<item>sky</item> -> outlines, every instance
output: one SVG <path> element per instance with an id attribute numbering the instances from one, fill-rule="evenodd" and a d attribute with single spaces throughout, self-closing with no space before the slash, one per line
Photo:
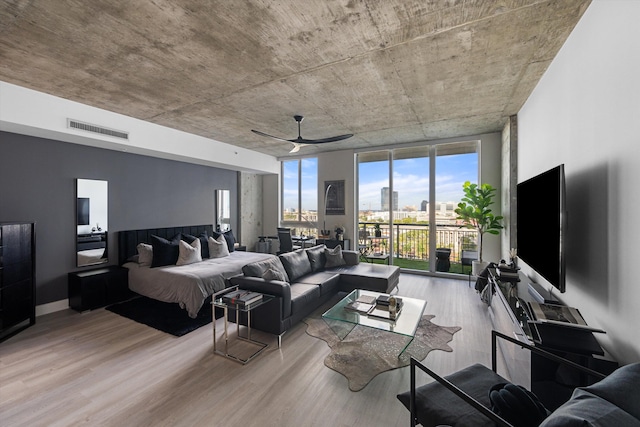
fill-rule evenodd
<path id="1" fill-rule="evenodd" d="M 462 196 L 462 186 L 465 181 L 477 182 L 478 174 L 478 157 L 477 153 L 442 156 L 436 157 L 436 202 L 458 202 Z M 429 157 L 395 160 L 394 165 L 394 191 L 398 191 L 398 205 L 401 209 L 406 206 L 414 206 L 419 210 L 422 200 L 429 200 Z M 389 186 L 389 172 L 388 161 L 363 163 L 359 163 L 359 190 L 360 210 L 381 210 L 381 188 Z M 317 210 L 317 159 L 302 159 L 302 204 L 304 210 Z M 295 208 L 297 204 L 297 191 L 298 161 L 286 161 L 283 168 L 284 186 L 284 208 Z"/>

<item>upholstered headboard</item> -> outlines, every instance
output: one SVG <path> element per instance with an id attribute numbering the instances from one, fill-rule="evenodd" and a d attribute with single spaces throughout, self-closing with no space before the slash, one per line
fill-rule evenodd
<path id="1" fill-rule="evenodd" d="M 169 239 L 179 233 L 189 234 L 194 236 L 198 236 L 202 233 L 206 231 L 209 235 L 213 235 L 213 225 L 194 225 L 190 226 L 185 226 L 136 230 L 118 231 L 118 261 L 119 265 L 123 264 L 131 257 L 137 254 L 136 246 L 140 243 L 144 243 L 151 244 L 151 235 L 155 235 L 164 238 Z"/>

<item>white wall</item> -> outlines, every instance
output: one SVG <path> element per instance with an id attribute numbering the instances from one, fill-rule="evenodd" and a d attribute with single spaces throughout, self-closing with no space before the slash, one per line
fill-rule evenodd
<path id="1" fill-rule="evenodd" d="M 260 173 L 279 173 L 279 163 L 275 157 L 148 122 L 68 100 L 0 81 L 0 130 L 4 131 L 125 152 L 227 169 Z M 67 118 L 111 129 L 130 132 L 128 140 L 67 128 Z"/>
<path id="2" fill-rule="evenodd" d="M 567 292 L 559 297 L 566 303 L 578 307 L 588 323 L 606 329 L 607 335 L 596 335 L 601 343 L 620 363 L 640 361 L 640 288 L 637 277 L 637 257 L 640 234 L 637 222 L 640 208 L 640 78 L 640 1 L 594 0 L 518 115 L 518 183 L 561 163 L 565 163 L 569 225 L 567 263 Z"/>

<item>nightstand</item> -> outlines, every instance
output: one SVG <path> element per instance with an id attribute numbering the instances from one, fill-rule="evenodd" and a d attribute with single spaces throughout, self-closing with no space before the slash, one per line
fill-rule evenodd
<path id="1" fill-rule="evenodd" d="M 128 269 L 118 266 L 108 266 L 106 267 L 90 270 L 72 272 L 68 274 L 68 290 L 70 307 L 78 311 L 84 311 L 94 309 L 125 300 L 134 295 L 128 288 Z"/>

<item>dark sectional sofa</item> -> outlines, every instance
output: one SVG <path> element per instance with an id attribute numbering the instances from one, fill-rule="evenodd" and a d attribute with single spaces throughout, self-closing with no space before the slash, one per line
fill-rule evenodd
<path id="1" fill-rule="evenodd" d="M 376 264 L 360 263 L 358 252 L 341 250 L 340 246 L 330 250 L 323 245 L 286 253 L 268 260 L 252 263 L 243 267 L 243 275 L 232 277 L 229 282 L 241 288 L 275 296 L 273 300 L 251 311 L 251 327 L 280 336 L 286 331 L 340 291 L 349 292 L 355 289 L 363 289 L 389 294 L 399 283 L 400 267 Z M 246 324 L 246 317 L 241 313 L 241 323 Z M 230 313 L 230 319 L 235 320 L 235 314 Z"/>

